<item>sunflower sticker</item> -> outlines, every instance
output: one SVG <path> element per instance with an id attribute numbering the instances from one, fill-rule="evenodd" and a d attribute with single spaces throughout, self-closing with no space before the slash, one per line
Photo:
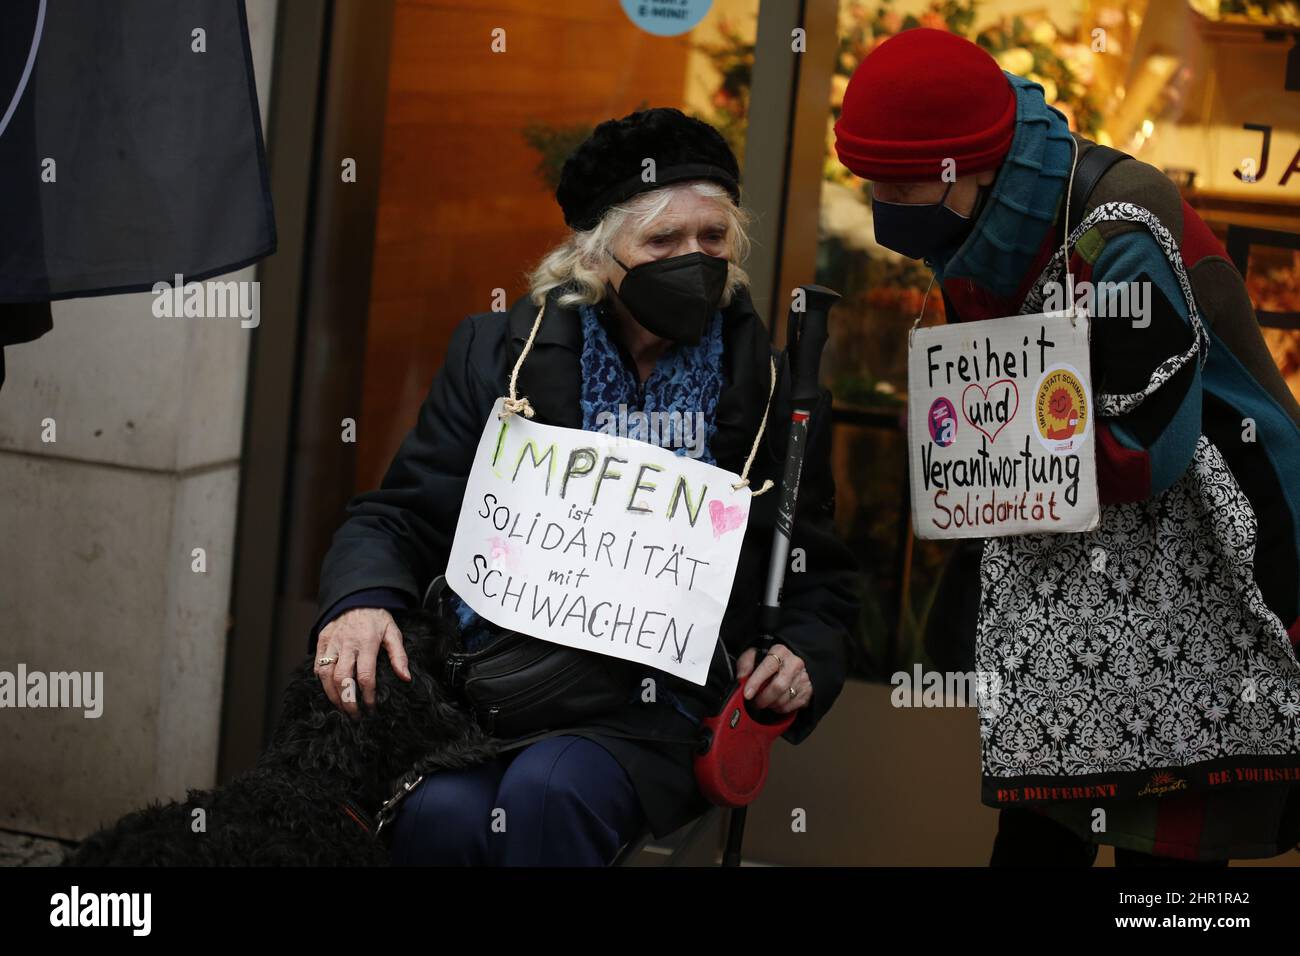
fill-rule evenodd
<path id="1" fill-rule="evenodd" d="M 1084 377 L 1072 366 L 1061 363 L 1049 367 L 1040 378 L 1035 394 L 1034 413 L 1034 429 L 1041 444 L 1053 455 L 1076 454 L 1087 437 L 1091 418 L 1089 400 Z"/>

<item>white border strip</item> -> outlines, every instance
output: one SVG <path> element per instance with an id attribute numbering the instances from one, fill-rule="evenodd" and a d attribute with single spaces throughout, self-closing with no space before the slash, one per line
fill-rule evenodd
<path id="1" fill-rule="evenodd" d="M 4 134 L 29 82 L 34 65 L 42 34 L 46 10 L 47 0 L 40 0 L 32 43 L 27 59 L 24 70 L 12 99 L 3 117 L 0 117 L 0 137 Z"/>

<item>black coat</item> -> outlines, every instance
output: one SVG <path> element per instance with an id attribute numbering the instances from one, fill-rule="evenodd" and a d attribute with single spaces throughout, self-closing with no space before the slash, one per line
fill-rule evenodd
<path id="1" fill-rule="evenodd" d="M 508 393 L 508 379 L 538 310 L 525 295 L 507 311 L 470 315 L 453 332 L 444 364 L 379 488 L 354 497 L 323 564 L 319 601 L 322 614 L 340 599 L 356 591 L 381 587 L 400 589 L 417 605 L 429 582 L 445 569 L 472 459 L 495 399 Z M 805 661 L 815 694 L 783 737 L 795 744 L 806 737 L 836 699 L 846 676 L 846 640 L 858 614 L 856 562 L 833 529 L 834 490 L 830 453 L 830 394 L 824 390 L 811 422 L 792 544 L 804 550 L 805 570 L 786 573 L 779 639 Z M 780 371 L 766 435 L 749 473 L 751 489 L 758 490 L 766 477 L 779 484 L 790 412 L 788 376 L 747 293 L 740 292 L 724 311 L 724 383 L 715 414 L 716 430 L 709 446 L 720 467 L 740 473 L 759 426 L 771 387 L 769 355 L 777 357 Z M 538 422 L 581 429 L 580 385 L 581 319 L 577 310 L 560 307 L 551 292 L 534 345 L 519 373 L 517 393 L 530 399 Z M 670 833 L 708 808 L 695 784 L 691 753 L 687 746 L 645 743 L 583 732 L 610 750 L 629 774 L 655 837 Z M 757 637 L 756 610 L 765 582 L 779 492 L 776 487 L 753 499 L 732 595 L 721 626 L 720 643 L 735 657 Z M 689 738 L 694 728 L 661 694 L 657 703 L 633 703 L 599 720 L 585 722 L 631 733 Z M 696 715 L 715 712 L 729 681 L 729 663 L 717 649 L 704 687 L 655 671 Z"/>

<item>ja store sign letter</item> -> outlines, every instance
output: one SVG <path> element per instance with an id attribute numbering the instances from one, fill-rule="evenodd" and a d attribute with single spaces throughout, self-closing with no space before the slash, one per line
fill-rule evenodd
<path id="1" fill-rule="evenodd" d="M 909 463 L 914 529 L 919 538 L 962 538 L 1091 530 L 1099 523 L 1087 315 L 1039 314 L 917 329 L 909 355 Z"/>
<path id="2" fill-rule="evenodd" d="M 517 414 L 501 419 L 502 400 L 498 399 L 481 437 L 471 469 L 448 562 L 447 583 L 478 614 L 500 626 L 549 641 L 640 662 L 703 686 L 735 576 L 752 500 L 749 488 L 732 489 L 738 475 L 640 441 L 604 433 L 539 424 Z"/>

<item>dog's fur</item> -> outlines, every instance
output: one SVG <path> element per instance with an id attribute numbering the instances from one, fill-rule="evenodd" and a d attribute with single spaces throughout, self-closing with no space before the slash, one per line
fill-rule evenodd
<path id="1" fill-rule="evenodd" d="M 369 713 L 356 690 L 362 718 L 354 720 L 333 706 L 325 694 L 310 658 L 296 669 L 285 693 L 282 713 L 271 742 L 255 766 L 215 790 L 190 790 L 185 802 L 153 803 L 89 837 L 65 860 L 65 865 L 387 865 L 387 849 L 341 808 L 349 799 L 374 815 L 401 781 L 429 771 L 468 767 L 493 758 L 499 744 L 483 732 L 442 681 L 442 664 L 455 639 L 455 627 L 421 611 L 394 613 L 404 639 L 412 681 L 408 683 L 394 674 L 385 651 L 379 651 L 376 679 L 376 710 Z"/>

